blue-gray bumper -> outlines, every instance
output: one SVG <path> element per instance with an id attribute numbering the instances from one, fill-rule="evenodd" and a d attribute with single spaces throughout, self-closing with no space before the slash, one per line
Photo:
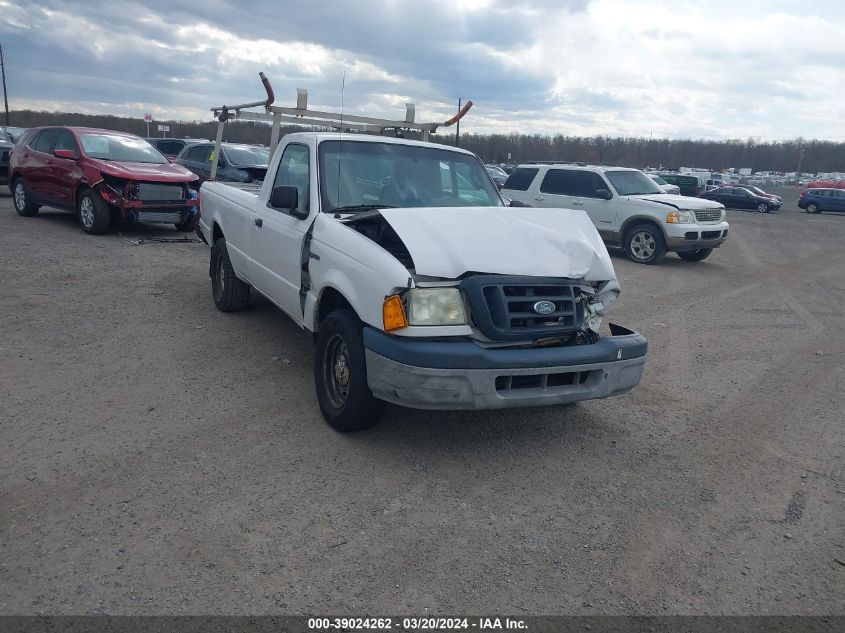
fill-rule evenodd
<path id="1" fill-rule="evenodd" d="M 377 398 L 411 408 L 454 410 L 556 405 L 617 395 L 628 392 L 640 382 L 647 354 L 647 341 L 642 335 L 612 324 L 611 335 L 589 345 L 516 349 L 484 348 L 470 340 L 448 341 L 418 340 L 390 335 L 367 327 L 364 331 L 369 388 Z"/>

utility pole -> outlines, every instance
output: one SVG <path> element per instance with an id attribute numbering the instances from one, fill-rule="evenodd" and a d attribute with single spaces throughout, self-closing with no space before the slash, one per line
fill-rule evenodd
<path id="1" fill-rule="evenodd" d="M 5 125 L 8 127 L 10 124 L 9 110 L 7 93 L 6 84 L 5 71 L 5 67 L 2 48 L 0 44 L 0 71 L 2 71 L 2 81 L 4 97 L 5 113 Z"/>
<path id="2" fill-rule="evenodd" d="M 460 135 L 460 119 L 458 119 L 456 127 L 455 143 L 455 147 L 459 147 Z M 461 98 L 459 98 L 458 103 L 458 112 L 460 112 L 461 106 Z"/>
<path id="3" fill-rule="evenodd" d="M 801 147 L 799 155 L 799 159 L 798 164 L 796 175 L 796 184 L 799 184 L 801 179 L 801 172 L 803 160 L 805 152 L 805 148 Z"/>

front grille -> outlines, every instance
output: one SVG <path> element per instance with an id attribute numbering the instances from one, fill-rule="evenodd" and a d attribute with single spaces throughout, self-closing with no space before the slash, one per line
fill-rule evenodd
<path id="1" fill-rule="evenodd" d="M 503 395 L 509 392 L 528 390 L 556 390 L 562 387 L 575 387 L 586 384 L 594 375 L 602 374 L 602 370 L 589 370 L 587 371 L 563 372 L 527 375 L 523 374 L 498 376 L 495 380 L 496 391 Z"/>
<path id="2" fill-rule="evenodd" d="M 721 209 L 703 209 L 701 210 L 694 210 L 695 217 L 698 222 L 717 222 L 721 220 Z"/>
<path id="3" fill-rule="evenodd" d="M 158 203 L 167 202 L 177 202 L 185 200 L 185 191 L 181 185 L 174 185 L 154 183 L 142 183 L 144 182 L 130 185 L 130 199 L 136 199 L 145 202 L 154 202 Z"/>
<path id="4" fill-rule="evenodd" d="M 165 223 L 174 224 L 182 222 L 182 212 L 165 212 L 143 211 L 138 211 L 138 220 L 142 222 L 157 223 Z"/>
<path id="5" fill-rule="evenodd" d="M 582 302 L 578 301 L 581 292 L 570 279 L 476 275 L 466 278 L 461 285 L 470 307 L 471 318 L 484 335 L 493 340 L 503 341 L 518 340 L 529 340 L 564 335 L 582 328 L 584 318 Z M 549 314 L 541 314 L 534 307 L 539 301 L 552 303 L 554 308 Z"/>

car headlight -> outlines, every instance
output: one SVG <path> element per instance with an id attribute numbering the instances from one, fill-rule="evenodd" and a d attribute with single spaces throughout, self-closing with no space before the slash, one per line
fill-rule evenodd
<path id="1" fill-rule="evenodd" d="M 408 290 L 406 297 L 408 312 L 408 320 L 410 325 L 421 325 L 425 326 L 440 325 L 461 325 L 466 324 L 466 317 L 460 292 L 457 288 L 446 287 L 444 288 L 415 288 Z"/>
<path id="2" fill-rule="evenodd" d="M 678 210 L 680 211 L 673 211 L 668 213 L 666 219 L 666 223 L 685 224 L 693 224 L 696 222 L 694 213 L 690 211 Z"/>

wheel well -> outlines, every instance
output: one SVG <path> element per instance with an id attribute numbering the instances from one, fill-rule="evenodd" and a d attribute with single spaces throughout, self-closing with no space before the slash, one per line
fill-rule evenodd
<path id="1" fill-rule="evenodd" d="M 219 225 L 215 222 L 213 225 L 212 240 L 212 245 L 219 239 L 224 237 L 222 230 Z"/>
<path id="2" fill-rule="evenodd" d="M 339 291 L 332 287 L 327 287 L 321 293 L 315 309 L 314 330 L 315 336 L 318 331 L 320 326 L 327 316 L 336 310 L 347 307 L 352 308 L 350 303 Z"/>
<path id="3" fill-rule="evenodd" d="M 638 217 L 636 218 L 631 218 L 624 223 L 621 230 L 622 242 L 624 244 L 631 229 L 637 225 L 644 224 L 648 224 L 658 228 L 662 236 L 666 238 L 665 232 L 658 222 L 651 218 L 645 217 Z"/>

